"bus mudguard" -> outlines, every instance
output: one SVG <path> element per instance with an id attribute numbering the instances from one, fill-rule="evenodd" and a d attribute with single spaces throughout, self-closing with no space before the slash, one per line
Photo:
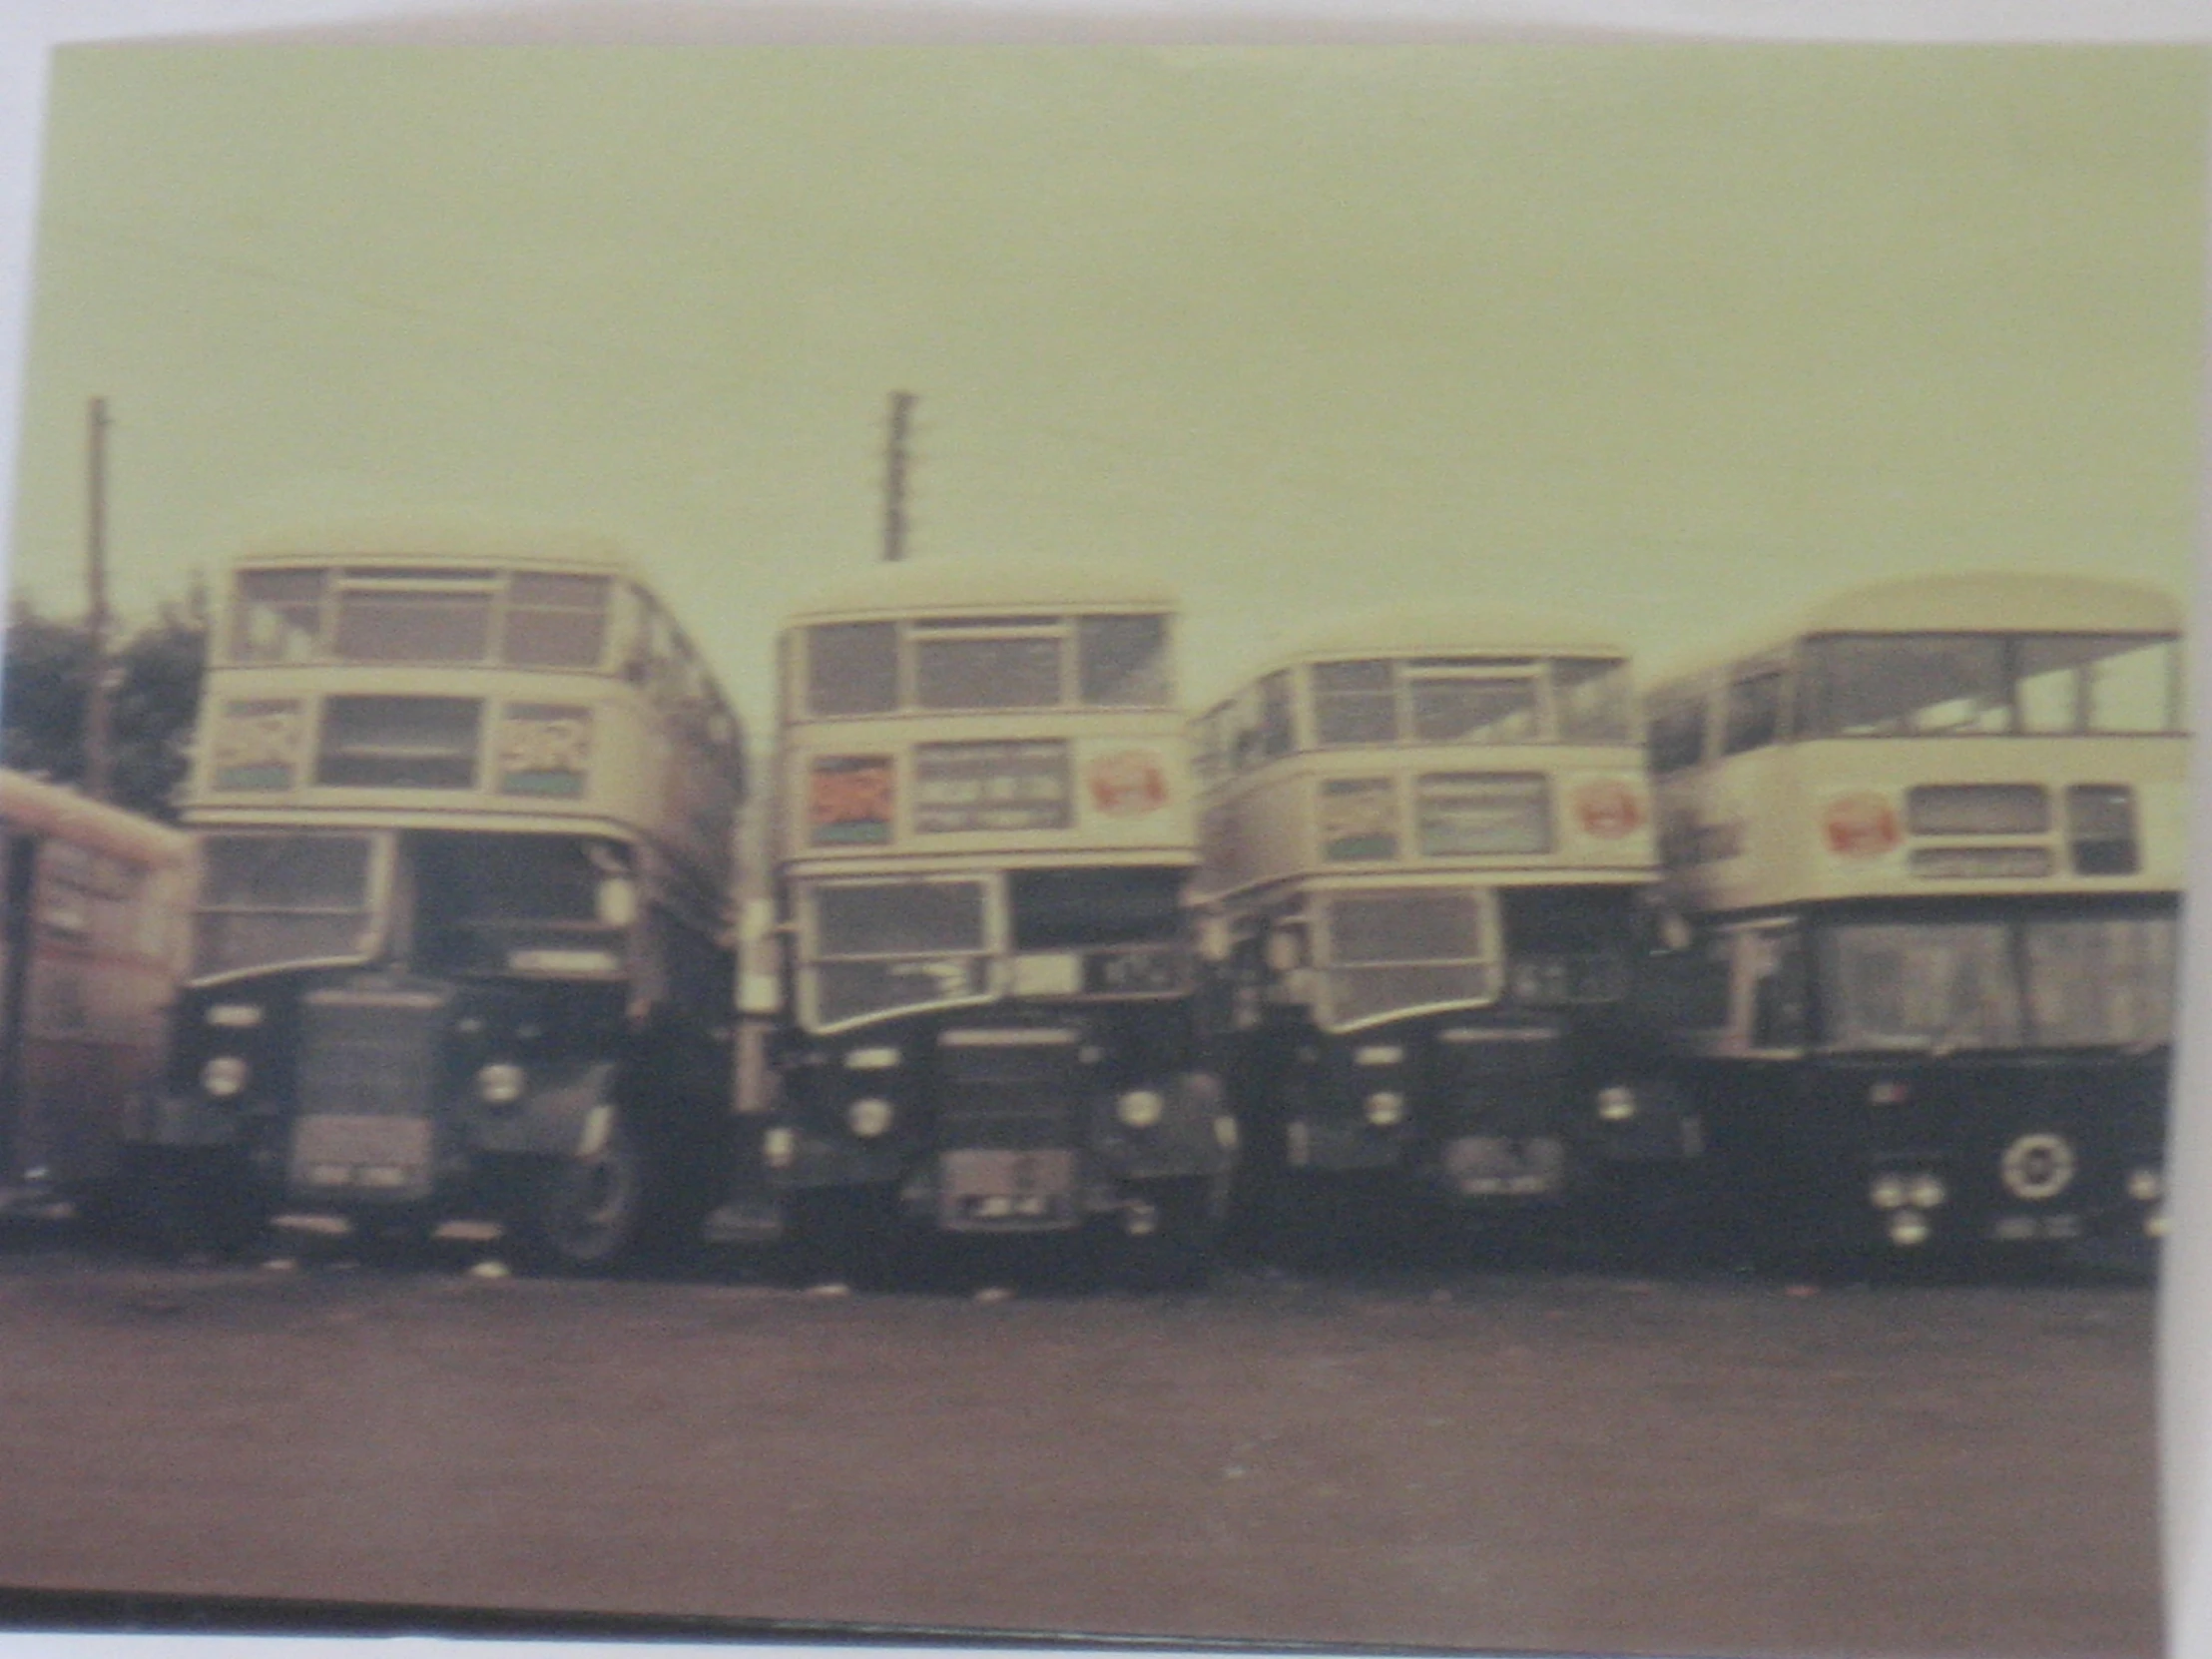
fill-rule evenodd
<path id="1" fill-rule="evenodd" d="M 478 1150 L 491 1153 L 572 1157 L 584 1149 L 595 1109 L 613 1104 L 617 1063 L 605 1060 L 566 1060 L 541 1064 L 529 1073 L 523 1091 L 511 1105 L 500 1107 L 477 1100 L 471 1115 L 469 1139 Z"/>

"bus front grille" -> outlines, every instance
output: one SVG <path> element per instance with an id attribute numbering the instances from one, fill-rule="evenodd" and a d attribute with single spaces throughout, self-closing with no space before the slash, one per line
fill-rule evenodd
<path id="1" fill-rule="evenodd" d="M 315 991 L 306 996 L 299 1070 L 298 1110 L 307 1115 L 376 1116 L 420 1115 L 431 1109 L 436 1081 L 436 1041 L 445 999 L 428 991 Z"/>
<path id="2" fill-rule="evenodd" d="M 954 1030 L 939 1039 L 939 1142 L 944 1150 L 1033 1150 L 1071 1147 L 1077 1142 L 1080 1091 L 1073 1033 L 1049 1030 Z"/>
<path id="3" fill-rule="evenodd" d="M 1563 1098 L 1565 1051 L 1556 1031 L 1545 1027 L 1461 1026 L 1438 1030 L 1431 1053 L 1432 1077 L 1448 1123 L 1503 1133 L 1531 1133 L 1554 1126 Z"/>

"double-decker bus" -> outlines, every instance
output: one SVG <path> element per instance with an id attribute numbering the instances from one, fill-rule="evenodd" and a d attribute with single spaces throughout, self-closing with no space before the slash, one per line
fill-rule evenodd
<path id="1" fill-rule="evenodd" d="M 1203 1272 L 1232 1157 L 1234 1126 L 1199 1058 L 1193 1022 L 1194 956 L 1182 900 L 1196 854 L 1187 754 L 1172 672 L 1174 598 L 1167 590 L 1087 565 L 947 560 L 878 568 L 866 581 L 798 610 L 782 635 L 774 904 L 761 907 L 785 970 L 749 1003 L 770 1021 L 759 1088 L 761 1168 L 804 1260 L 852 1272 L 882 1271 L 891 1240 L 903 1235 L 1089 1233 L 1128 1278 L 1184 1281 Z"/>
<path id="2" fill-rule="evenodd" d="M 1718 1184 L 1758 1240 L 1863 1252 L 2049 1247 L 2095 1234 L 2161 1231 L 2162 1158 L 2184 849 L 2181 613 L 2162 592 L 2083 577 L 1974 574 L 1892 581 L 1841 595 L 1752 644 L 1669 679 L 1648 698 L 1649 734 L 1671 897 L 1697 929 L 1681 994 Z"/>
<path id="3" fill-rule="evenodd" d="M 73 1203 L 88 1221 L 113 1219 L 119 1140 L 128 1105 L 158 1075 L 169 1006 L 182 972 L 191 849 L 187 836 L 132 814 L 15 772 L 0 770 L 0 1215 L 42 1215 Z"/>
<path id="4" fill-rule="evenodd" d="M 1196 722 L 1205 859 L 1198 895 L 1221 936 L 1210 1011 L 1243 1125 L 1252 1217 L 1282 1243 L 1406 1214 L 1407 1196 L 1440 1197 L 1471 1213 L 1579 1213 L 1581 1199 L 1639 1208 L 1695 1157 L 1697 1129 L 1668 1080 L 1663 1034 L 1638 1015 L 1632 994 L 1657 864 L 1627 652 L 1606 633 L 1570 619 L 1425 605 L 1362 615 L 1285 653 Z"/>
<path id="5" fill-rule="evenodd" d="M 727 1132 L 731 850 L 744 783 L 739 725 L 682 630 L 611 545 L 593 538 L 374 528 L 281 538 L 238 561 L 221 592 L 184 816 L 200 850 L 189 983 L 180 998 L 168 1078 L 135 1128 L 140 1163 L 190 1232 L 217 1247 L 249 1239 L 273 1210 L 341 1215 L 370 1230 L 410 1230 L 466 1217 L 500 1221 L 518 1261 L 558 1270 L 593 1270 L 711 1201 Z"/>

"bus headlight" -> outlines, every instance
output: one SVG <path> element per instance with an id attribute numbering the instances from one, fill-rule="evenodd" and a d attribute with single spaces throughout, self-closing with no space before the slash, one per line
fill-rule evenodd
<path id="1" fill-rule="evenodd" d="M 1869 1186 L 1870 1202 L 1878 1209 L 1895 1210 L 1903 1208 L 1909 1201 L 1909 1188 L 1905 1177 L 1895 1173 L 1886 1173 L 1876 1177 Z"/>
<path id="2" fill-rule="evenodd" d="M 489 1106 L 508 1106 L 519 1100 L 524 1092 L 526 1077 L 522 1067 L 511 1063 L 496 1062 L 483 1066 L 476 1075 L 475 1085 L 478 1098 Z"/>
<path id="3" fill-rule="evenodd" d="M 1919 1211 L 1901 1208 L 1889 1218 L 1888 1233 L 1893 1244 L 1907 1248 L 1915 1247 L 1926 1243 L 1932 1233 L 1928 1218 Z"/>
<path id="4" fill-rule="evenodd" d="M 1363 1110 L 1367 1123 L 1378 1128 L 1390 1128 L 1402 1122 L 1405 1115 L 1405 1099 L 1401 1093 L 1391 1090 L 1383 1090 L 1369 1094 L 1364 1103 Z"/>
<path id="5" fill-rule="evenodd" d="M 264 1010 L 260 1005 L 245 1003 L 219 1003 L 208 1006 L 205 1016 L 206 1023 L 219 1028 L 248 1029 L 257 1027 L 263 1022 Z"/>
<path id="6" fill-rule="evenodd" d="M 1913 1176 L 1908 1183 L 1907 1196 L 1911 1206 L 1921 1210 L 1932 1210 L 1943 1204 L 1947 1197 L 1947 1187 L 1939 1177 L 1931 1172 Z"/>
<path id="7" fill-rule="evenodd" d="M 845 1050 L 842 1064 L 848 1070 L 883 1070 L 894 1069 L 899 1065 L 901 1057 L 898 1048 L 889 1046 L 866 1046 Z"/>
<path id="8" fill-rule="evenodd" d="M 1638 1110 L 1638 1101 L 1634 1091 L 1625 1085 L 1613 1085 L 1600 1090 L 1597 1096 L 1597 1112 L 1601 1120 L 1611 1123 L 1624 1123 L 1634 1118 Z"/>
<path id="9" fill-rule="evenodd" d="M 1125 1127 L 1138 1130 L 1148 1129 L 1158 1124 L 1164 1115 L 1166 1101 L 1158 1091 L 1150 1089 L 1135 1089 L 1118 1096 L 1115 1109 L 1117 1118 Z"/>
<path id="10" fill-rule="evenodd" d="M 2126 1181 L 2126 1191 L 2132 1200 L 2145 1205 L 2157 1203 L 2163 1196 L 2163 1174 L 2157 1169 L 2149 1167 L 2140 1167 L 2129 1172 Z"/>
<path id="11" fill-rule="evenodd" d="M 1353 1062 L 1360 1066 L 1389 1066 L 1403 1063 L 1404 1051 L 1401 1044 L 1376 1044 L 1357 1047 Z"/>
<path id="12" fill-rule="evenodd" d="M 854 1136 L 863 1139 L 877 1138 L 889 1132 L 895 1118 L 894 1108 L 887 1100 L 874 1096 L 866 1096 L 853 1101 L 846 1107 L 845 1120 L 847 1127 Z"/>
<path id="13" fill-rule="evenodd" d="M 203 1068 L 200 1080 L 204 1092 L 212 1098 L 225 1099 L 236 1097 L 245 1090 L 251 1074 L 248 1061 L 232 1054 L 210 1058 Z"/>

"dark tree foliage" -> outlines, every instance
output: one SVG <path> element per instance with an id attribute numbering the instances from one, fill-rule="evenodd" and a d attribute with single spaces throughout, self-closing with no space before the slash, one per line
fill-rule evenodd
<path id="1" fill-rule="evenodd" d="M 157 618 L 123 640 L 113 654 L 111 793 L 117 804 L 166 821 L 176 818 L 175 798 L 184 780 L 204 665 L 208 624 L 205 592 L 197 584 L 183 601 L 164 604 Z M 62 783 L 82 785 L 85 771 L 84 730 L 92 678 L 92 645 L 84 623 L 43 617 L 28 597 L 18 593 L 11 601 L 0 673 L 0 765 Z"/>

